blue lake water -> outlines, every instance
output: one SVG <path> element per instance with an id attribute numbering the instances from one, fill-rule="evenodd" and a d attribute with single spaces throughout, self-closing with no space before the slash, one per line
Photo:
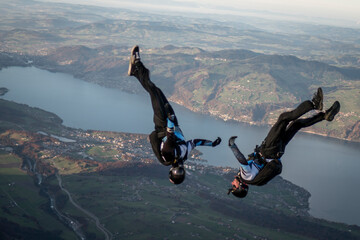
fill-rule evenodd
<path id="1" fill-rule="evenodd" d="M 154 128 L 152 120 L 152 110 L 149 98 L 144 91 L 144 95 L 135 95 L 85 82 L 66 74 L 49 72 L 32 67 L 25 68 L 19 67 L 12 67 L 0 70 L 0 87 L 7 87 L 10 91 L 1 98 L 36 107 L 55 113 L 64 120 L 64 125 L 75 128 L 116 131 L 138 133 L 150 133 Z M 360 225 L 360 209 L 358 205 L 360 198 L 358 183 L 360 179 L 358 172 L 360 168 L 360 145 L 332 139 L 299 133 L 287 147 L 283 160 L 283 170 L 282 177 L 306 189 L 311 193 L 310 204 L 310 212 L 313 216 L 334 221 Z M 227 140 L 230 136 L 238 135 L 237 143 L 241 151 L 245 154 L 250 153 L 256 144 L 260 144 L 267 134 L 269 128 L 252 126 L 231 122 L 226 122 L 207 116 L 194 113 L 178 105 L 173 104 L 176 113 L 181 127 L 187 139 L 196 138 L 207 138 L 212 140 L 219 136 L 223 138 L 223 143 L 216 148 L 198 147 L 204 154 L 203 158 L 207 160 L 209 165 L 238 167 L 238 163 L 227 146 Z"/>

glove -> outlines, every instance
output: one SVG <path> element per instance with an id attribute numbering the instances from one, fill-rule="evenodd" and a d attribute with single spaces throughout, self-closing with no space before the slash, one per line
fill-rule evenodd
<path id="1" fill-rule="evenodd" d="M 174 122 L 175 119 L 175 115 L 174 114 L 170 114 L 169 113 L 168 118 L 171 122 Z"/>
<path id="2" fill-rule="evenodd" d="M 212 147 L 214 147 L 220 144 L 221 142 L 221 138 L 219 137 L 214 141 L 212 143 Z"/>
<path id="3" fill-rule="evenodd" d="M 229 140 L 228 145 L 231 146 L 235 144 L 235 138 L 236 140 L 237 136 L 232 136 Z"/>

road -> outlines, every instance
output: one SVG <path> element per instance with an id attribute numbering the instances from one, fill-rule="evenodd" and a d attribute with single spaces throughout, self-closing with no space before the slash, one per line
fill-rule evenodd
<path id="1" fill-rule="evenodd" d="M 113 235 L 112 233 L 103 226 L 101 224 L 97 216 L 94 215 L 94 214 L 83 208 L 74 201 L 70 193 L 67 189 L 63 188 L 62 184 L 62 180 L 60 175 L 58 174 L 56 174 L 57 179 L 59 184 L 59 186 L 63 192 L 64 191 L 68 196 L 70 201 L 74 206 L 87 215 L 95 221 L 97 227 L 100 231 L 104 233 L 105 237 L 106 240 L 108 240 L 112 239 Z"/>

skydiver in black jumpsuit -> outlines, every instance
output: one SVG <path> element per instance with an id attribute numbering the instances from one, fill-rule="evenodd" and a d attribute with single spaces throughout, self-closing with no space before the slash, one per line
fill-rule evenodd
<path id="1" fill-rule="evenodd" d="M 137 45 L 132 48 L 129 66 L 128 75 L 136 77 L 145 90 L 149 93 L 154 113 L 153 121 L 155 125 L 155 129 L 149 136 L 153 151 L 160 163 L 167 166 L 172 165 L 169 174 L 169 180 L 176 185 L 182 183 L 185 177 L 185 171 L 183 165 L 184 162 L 188 157 L 192 149 L 193 149 L 197 146 L 210 146 L 214 147 L 221 143 L 221 138 L 219 137 L 214 141 L 202 139 L 195 139 L 186 141 L 180 128 L 173 109 L 163 93 L 150 79 L 150 73 L 140 60 L 140 51 Z"/>
<path id="2" fill-rule="evenodd" d="M 285 112 L 280 115 L 277 121 L 270 130 L 267 136 L 261 145 L 256 147 L 253 153 L 249 154 L 247 160 L 236 146 L 235 141 L 236 136 L 229 138 L 229 146 L 240 164 L 240 169 L 238 174 L 232 182 L 232 188 L 228 190 L 234 195 L 241 198 L 246 196 L 248 189 L 248 184 L 260 186 L 265 184 L 277 175 L 281 173 L 282 169 L 281 158 L 285 151 L 285 147 L 300 129 L 311 126 L 323 120 L 332 121 L 340 109 L 340 103 L 336 100 L 329 109 L 323 112 L 323 93 L 320 87 L 314 95 L 313 99 L 302 102 L 298 107 L 291 111 Z M 312 110 L 319 110 L 321 111 L 311 117 L 301 119 L 300 117 Z"/>

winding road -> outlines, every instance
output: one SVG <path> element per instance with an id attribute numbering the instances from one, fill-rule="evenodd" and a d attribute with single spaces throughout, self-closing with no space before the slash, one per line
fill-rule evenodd
<path id="1" fill-rule="evenodd" d="M 73 200 L 71 195 L 69 191 L 62 186 L 62 181 L 61 177 L 57 172 L 56 176 L 59 184 L 59 186 L 63 192 L 64 191 L 68 196 L 70 201 L 74 206 L 87 215 L 95 221 L 97 227 L 100 231 L 104 233 L 105 237 L 106 240 L 108 240 L 112 239 L 113 235 L 112 233 L 103 226 L 101 224 L 97 216 L 94 215 L 94 214 L 83 208 L 79 205 Z"/>

